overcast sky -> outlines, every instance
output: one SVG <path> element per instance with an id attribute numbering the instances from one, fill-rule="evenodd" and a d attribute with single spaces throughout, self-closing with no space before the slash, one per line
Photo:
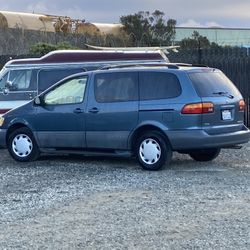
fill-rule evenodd
<path id="1" fill-rule="evenodd" d="M 152 12 L 157 9 L 163 11 L 166 15 L 166 17 L 176 19 L 178 26 L 211 26 L 234 27 L 250 28 L 250 0 L 210 0 L 208 1 L 194 0 L 112 0 L 41 0 L 0 0 L 0 10 L 40 13 L 67 16 L 78 19 L 84 19 L 89 22 L 112 23 L 119 23 L 119 16 L 137 13 L 140 10 Z"/>

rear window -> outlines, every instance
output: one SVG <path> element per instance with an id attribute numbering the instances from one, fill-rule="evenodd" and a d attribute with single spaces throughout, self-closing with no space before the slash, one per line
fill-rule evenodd
<path id="1" fill-rule="evenodd" d="M 189 76 L 197 92 L 200 97 L 205 97 L 214 96 L 221 93 L 230 95 L 235 96 L 240 94 L 238 90 L 235 86 L 221 71 L 216 71 L 218 72 L 205 72 L 193 73 L 189 73 Z"/>
<path id="2" fill-rule="evenodd" d="M 179 81 L 175 75 L 171 73 L 157 72 L 142 72 L 144 73 L 140 73 L 140 100 L 153 100 L 162 99 L 173 98 L 179 96 L 181 93 L 181 87 Z"/>

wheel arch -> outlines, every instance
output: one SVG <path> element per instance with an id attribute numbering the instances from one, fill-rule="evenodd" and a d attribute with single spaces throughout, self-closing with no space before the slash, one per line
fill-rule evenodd
<path id="1" fill-rule="evenodd" d="M 136 142 L 144 133 L 152 131 L 156 131 L 159 132 L 169 145 L 172 150 L 172 146 L 167 135 L 164 131 L 168 129 L 164 129 L 166 128 L 162 126 L 154 123 L 150 123 L 146 124 L 143 124 L 135 129 L 131 135 L 130 134 L 129 141 L 129 147 L 133 152 L 136 146 Z"/>
<path id="2" fill-rule="evenodd" d="M 33 134 L 34 136 L 34 134 L 30 128 L 27 124 L 28 123 L 25 123 L 21 121 L 15 121 L 17 122 L 12 122 L 8 128 L 7 131 L 5 141 L 6 139 L 6 144 L 8 139 L 8 138 L 11 133 L 17 129 L 24 127 L 28 128 L 29 129 L 30 129 Z"/>

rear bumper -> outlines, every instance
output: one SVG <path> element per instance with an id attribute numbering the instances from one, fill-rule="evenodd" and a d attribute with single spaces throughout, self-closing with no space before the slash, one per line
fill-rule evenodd
<path id="1" fill-rule="evenodd" d="M 7 130 L 5 129 L 0 129 L 0 148 L 6 148 L 7 147 L 6 144 L 6 136 Z"/>
<path id="2" fill-rule="evenodd" d="M 244 126 L 242 130 L 229 133 L 210 135 L 203 130 L 196 130 L 174 131 L 165 131 L 166 135 L 167 135 L 172 146 L 172 150 L 186 150 L 191 149 L 214 148 L 220 148 L 233 146 L 239 144 L 247 143 L 250 139 L 250 130 Z"/>

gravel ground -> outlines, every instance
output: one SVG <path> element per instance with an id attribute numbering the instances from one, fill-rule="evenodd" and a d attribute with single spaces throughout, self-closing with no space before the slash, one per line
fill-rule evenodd
<path id="1" fill-rule="evenodd" d="M 201 163 L 195 162 L 185 155 L 174 154 L 170 167 L 158 172 L 149 172 L 141 170 L 133 159 L 53 156 L 42 157 L 36 162 L 20 164 L 11 159 L 6 150 L 0 150 L 0 249 L 175 249 L 250 249 L 250 143 L 239 150 L 225 149 L 215 161 L 207 163 Z"/>

